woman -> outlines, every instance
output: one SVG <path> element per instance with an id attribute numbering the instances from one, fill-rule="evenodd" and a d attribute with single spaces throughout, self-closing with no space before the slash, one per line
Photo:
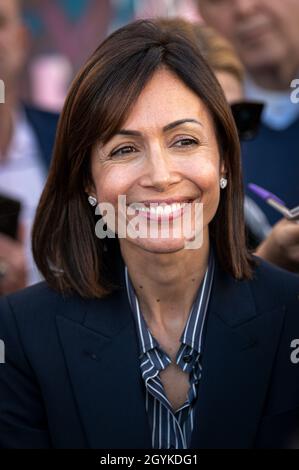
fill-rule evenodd
<path id="1" fill-rule="evenodd" d="M 183 32 L 165 31 L 157 22 L 146 20 L 133 23 L 113 33 L 96 51 L 72 84 L 60 121 L 53 163 L 37 214 L 33 234 L 33 248 L 36 262 L 47 281 L 0 300 L 0 332 L 5 344 L 6 364 L 0 367 L 0 446 L 5 447 L 78 448 L 158 448 L 253 447 L 296 446 L 299 427 L 299 368 L 291 360 L 291 341 L 299 337 L 298 278 L 252 258 L 246 249 L 242 206 L 243 202 L 238 137 L 232 116 L 220 86 L 197 48 Z M 188 218 L 189 226 L 187 232 L 178 230 Z M 145 231 L 138 232 L 134 217 Z M 115 210 L 116 220 L 108 213 L 111 207 Z M 119 196 L 125 197 L 125 205 L 119 204 Z M 106 229 L 111 238 L 102 238 Z M 147 231 L 155 225 L 156 232 Z"/>

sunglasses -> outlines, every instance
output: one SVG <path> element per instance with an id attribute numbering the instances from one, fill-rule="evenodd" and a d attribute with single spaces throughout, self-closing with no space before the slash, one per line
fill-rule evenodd
<path id="1" fill-rule="evenodd" d="M 239 134 L 240 140 L 246 141 L 254 139 L 258 133 L 260 127 L 261 121 L 261 117 L 264 107 L 264 103 L 260 102 L 250 101 L 242 101 L 231 104 L 231 108 Z"/>

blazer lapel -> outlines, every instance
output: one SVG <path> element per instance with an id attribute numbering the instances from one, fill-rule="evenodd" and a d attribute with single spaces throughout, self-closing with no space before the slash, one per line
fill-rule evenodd
<path id="1" fill-rule="evenodd" d="M 284 307 L 270 304 L 266 310 L 257 312 L 249 283 L 245 281 L 236 281 L 217 267 L 215 271 L 215 276 L 211 296 L 202 361 L 203 370 L 202 379 L 199 385 L 199 394 L 196 406 L 194 428 L 192 436 L 191 448 L 249 448 L 253 446 L 256 433 L 262 414 L 272 367 L 284 316 Z"/>
<path id="2" fill-rule="evenodd" d="M 88 443 L 91 448 L 151 448 L 151 434 L 145 407 L 145 390 L 140 371 L 138 344 L 133 320 L 124 286 L 121 291 L 110 298 L 85 302 L 86 308 L 85 320 L 83 324 L 63 316 L 57 316 L 57 324 L 68 370 L 79 412 Z"/>

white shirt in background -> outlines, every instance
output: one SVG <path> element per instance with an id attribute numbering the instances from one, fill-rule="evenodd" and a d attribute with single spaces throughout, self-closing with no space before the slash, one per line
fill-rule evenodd
<path id="1" fill-rule="evenodd" d="M 294 90 L 290 87 L 289 91 L 272 91 L 262 88 L 255 84 L 253 80 L 248 76 L 245 81 L 245 92 L 246 98 L 253 100 L 261 101 L 267 104 L 266 105 L 262 117 L 262 122 L 270 128 L 278 131 L 286 129 L 298 119 L 299 115 L 299 104 L 293 103 L 291 100 L 291 95 Z"/>

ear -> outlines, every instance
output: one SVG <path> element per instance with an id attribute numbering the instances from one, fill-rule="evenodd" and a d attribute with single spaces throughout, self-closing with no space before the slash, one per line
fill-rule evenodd
<path id="1" fill-rule="evenodd" d="M 91 196 L 96 197 L 95 191 L 93 189 L 89 188 L 85 188 L 85 192 L 87 196 Z"/>
<path id="2" fill-rule="evenodd" d="M 84 187 L 86 188 L 84 189 L 87 196 L 90 196 L 97 197 L 96 193 L 96 189 L 93 183 L 90 183 Z"/>
<path id="3" fill-rule="evenodd" d="M 226 166 L 224 160 L 222 160 L 220 170 L 221 176 L 225 176 L 227 175 L 227 171 Z"/>
<path id="4" fill-rule="evenodd" d="M 96 189 L 92 175 L 89 174 L 87 177 L 87 174 L 84 178 L 83 183 L 85 193 L 89 196 L 96 196 Z"/>

